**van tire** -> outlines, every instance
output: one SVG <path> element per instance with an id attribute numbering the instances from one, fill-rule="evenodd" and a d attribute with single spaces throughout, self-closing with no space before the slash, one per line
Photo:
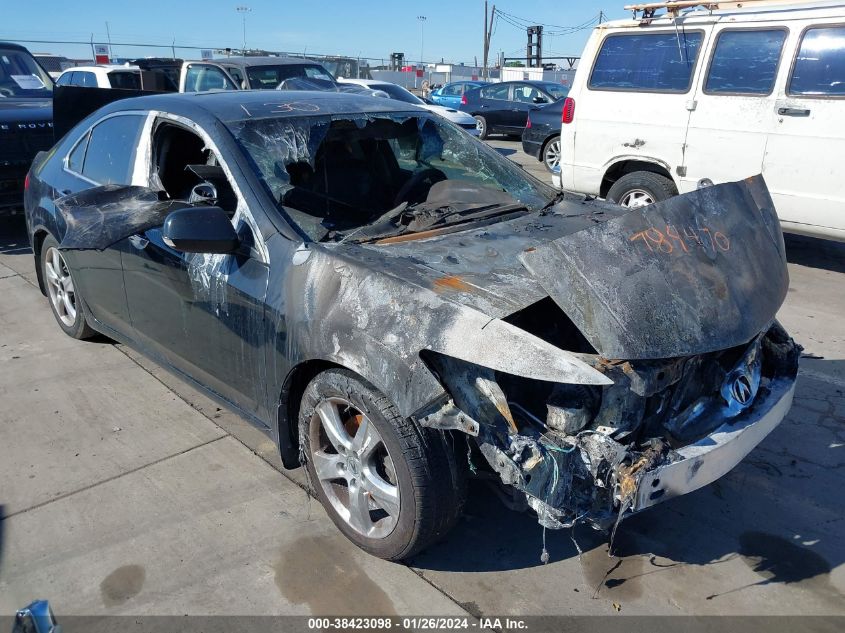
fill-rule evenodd
<path id="1" fill-rule="evenodd" d="M 624 175 L 615 182 L 608 192 L 606 199 L 610 202 L 632 208 L 636 208 L 663 201 L 678 194 L 677 188 L 671 179 L 656 173 L 643 171 L 637 171 Z"/>

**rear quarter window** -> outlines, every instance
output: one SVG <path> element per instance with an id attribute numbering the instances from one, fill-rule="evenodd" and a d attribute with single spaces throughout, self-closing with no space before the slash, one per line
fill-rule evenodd
<path id="1" fill-rule="evenodd" d="M 809 28 L 802 36 L 801 43 L 793 67 L 787 91 L 789 95 L 808 96 L 845 96 L 845 26 Z"/>
<path id="2" fill-rule="evenodd" d="M 781 29 L 768 30 L 725 30 L 718 35 L 703 92 L 710 94 L 734 94 L 769 95 L 773 90 L 782 49 L 786 36 L 786 31 Z"/>
<path id="3" fill-rule="evenodd" d="M 129 185 L 134 164 L 135 151 L 145 118 L 139 115 L 118 115 L 104 120 L 92 129 L 85 154 L 82 174 L 87 178 L 99 184 L 114 184 Z"/>
<path id="4" fill-rule="evenodd" d="M 590 76 L 589 85 L 590 89 L 605 90 L 668 92 L 683 93 L 689 90 L 692 74 L 700 51 L 702 36 L 701 31 L 673 31 L 660 33 L 614 34 L 607 36 L 602 43 Z"/>

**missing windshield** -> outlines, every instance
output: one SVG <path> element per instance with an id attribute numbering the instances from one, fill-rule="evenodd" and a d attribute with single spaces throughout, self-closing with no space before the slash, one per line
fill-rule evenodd
<path id="1" fill-rule="evenodd" d="M 313 240 L 341 240 L 368 241 L 544 208 L 554 197 L 553 190 L 527 177 L 523 171 L 453 125 L 430 116 L 386 115 L 369 115 L 293 117 L 242 121 L 234 133 L 253 161 L 277 205 Z"/>

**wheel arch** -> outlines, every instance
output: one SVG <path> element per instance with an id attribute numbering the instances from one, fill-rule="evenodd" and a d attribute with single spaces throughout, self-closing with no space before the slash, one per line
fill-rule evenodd
<path id="1" fill-rule="evenodd" d="M 324 371 L 335 368 L 344 369 L 349 369 L 337 363 L 322 359 L 310 359 L 302 362 L 294 366 L 288 373 L 282 386 L 278 402 L 276 419 L 278 443 L 282 464 L 285 469 L 293 469 L 301 466 L 299 451 L 298 420 L 302 397 L 307 386 L 315 377 Z"/>
<path id="2" fill-rule="evenodd" d="M 41 264 L 41 252 L 43 244 L 47 236 L 50 235 L 49 231 L 43 227 L 38 227 L 33 231 L 32 240 L 32 247 L 38 284 L 40 290 L 46 297 L 46 287 L 44 282 Z"/>
<path id="3" fill-rule="evenodd" d="M 668 165 L 661 161 L 654 159 L 639 157 L 619 157 L 609 164 L 603 175 L 599 193 L 600 197 L 605 198 L 613 184 L 620 178 L 625 175 L 639 171 L 645 171 L 661 175 L 673 181 L 677 188 L 678 184 L 673 177 Z"/>

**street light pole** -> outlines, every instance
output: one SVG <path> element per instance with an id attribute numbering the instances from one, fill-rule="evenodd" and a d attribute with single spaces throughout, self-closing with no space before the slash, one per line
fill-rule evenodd
<path id="1" fill-rule="evenodd" d="M 236 11 L 242 14 L 243 28 L 243 44 L 242 51 L 245 55 L 246 47 L 246 14 L 251 12 L 251 8 L 247 6 L 242 5 L 236 7 Z"/>

